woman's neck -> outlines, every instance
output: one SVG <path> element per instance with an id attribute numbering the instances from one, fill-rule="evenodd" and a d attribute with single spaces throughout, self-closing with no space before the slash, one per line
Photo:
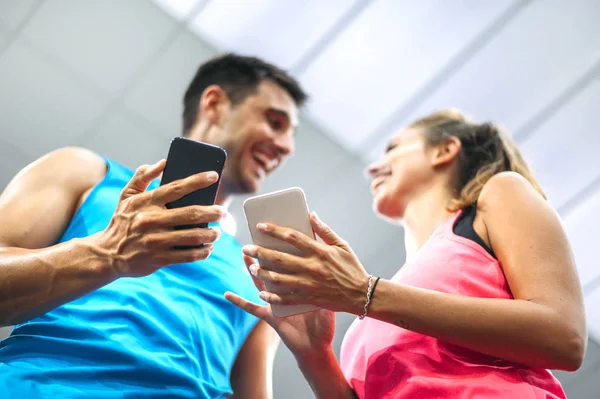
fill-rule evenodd
<path id="1" fill-rule="evenodd" d="M 410 200 L 404 211 L 403 224 L 405 231 L 405 241 L 406 253 L 408 258 L 412 257 L 429 239 L 433 233 L 440 225 L 448 220 L 452 213 L 447 210 L 447 206 L 452 196 L 449 190 L 444 185 L 436 185 L 421 193 Z"/>

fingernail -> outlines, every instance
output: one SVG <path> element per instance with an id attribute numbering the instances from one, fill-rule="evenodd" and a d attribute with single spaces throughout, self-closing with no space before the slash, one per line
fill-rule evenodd
<path id="1" fill-rule="evenodd" d="M 264 223 L 259 223 L 258 225 L 257 223 L 257 228 L 259 231 L 263 231 L 263 232 L 267 231 L 267 225 Z"/>
<path id="2" fill-rule="evenodd" d="M 217 239 L 220 238 L 222 231 L 220 228 L 221 227 L 214 226 L 216 227 L 212 227 L 212 231 L 213 229 L 217 234 Z"/>
<path id="3" fill-rule="evenodd" d="M 261 291 L 259 294 L 259 296 L 261 299 L 266 301 L 266 296 L 265 292 Z"/>
<path id="4" fill-rule="evenodd" d="M 245 255 L 253 257 L 255 253 L 255 247 L 251 245 L 245 245 L 242 249 L 242 251 Z"/>
<path id="5" fill-rule="evenodd" d="M 207 173 L 207 178 L 210 180 L 216 180 L 218 177 L 218 173 L 213 171 Z"/>
<path id="6" fill-rule="evenodd" d="M 252 275 L 256 277 L 257 275 L 257 267 L 256 265 L 252 265 L 249 267 L 249 271 L 250 271 Z"/>

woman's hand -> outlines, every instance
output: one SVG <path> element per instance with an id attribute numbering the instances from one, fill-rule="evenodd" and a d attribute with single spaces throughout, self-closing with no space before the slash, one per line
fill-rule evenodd
<path id="1" fill-rule="evenodd" d="M 333 352 L 332 345 L 335 329 L 335 314 L 331 311 L 323 309 L 282 318 L 278 318 L 273 315 L 270 305 L 262 306 L 250 302 L 228 291 L 225 296 L 229 301 L 251 314 L 265 321 L 274 328 L 284 343 L 294 355 L 316 398 L 357 398 L 356 394 L 348 384 L 344 376 Z M 263 281 L 253 276 L 254 284 L 261 292 L 265 292 L 265 285 Z M 257 267 L 253 259 L 245 255 L 244 259 L 249 269 Z"/>
<path id="2" fill-rule="evenodd" d="M 249 268 L 252 275 L 264 282 L 269 282 L 270 292 L 262 289 L 260 295 L 262 299 L 269 303 L 286 305 L 309 304 L 334 311 L 340 311 L 355 314 L 361 314 L 365 304 L 368 285 L 368 274 L 348 244 L 319 219 L 314 211 L 310 217 L 313 230 L 324 242 L 320 242 L 292 229 L 268 224 L 260 224 L 256 227 L 264 233 L 293 245 L 302 251 L 303 256 L 296 256 L 256 246 L 246 246 L 243 250 L 245 255 L 259 259 L 260 266 L 252 264 Z"/>
<path id="3" fill-rule="evenodd" d="M 335 330 L 335 314 L 327 310 L 321 310 L 280 318 L 276 317 L 272 312 L 270 305 L 261 306 L 248 301 L 228 291 L 224 296 L 232 303 L 251 314 L 267 322 L 278 334 L 284 343 L 296 357 L 300 361 L 310 361 L 311 356 L 317 357 L 330 350 Z M 253 276 L 254 284 L 261 292 L 265 290 L 264 282 Z M 257 265 L 251 257 L 244 256 L 246 266 L 250 269 Z"/>

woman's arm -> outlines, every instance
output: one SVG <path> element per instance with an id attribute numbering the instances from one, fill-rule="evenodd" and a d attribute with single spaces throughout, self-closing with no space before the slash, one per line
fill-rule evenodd
<path id="1" fill-rule="evenodd" d="M 585 350 L 585 342 L 581 332 L 558 312 L 550 306 L 525 300 L 489 299 L 466 297 L 405 286 L 382 280 L 378 284 L 377 297 L 372 303 L 368 316 L 423 334 L 435 337 L 475 351 L 533 367 L 573 371 L 579 368 L 582 362 Z"/>
<path id="2" fill-rule="evenodd" d="M 252 303 L 241 297 L 228 291 L 225 296 L 231 302 L 242 309 L 268 323 L 272 326 L 295 356 L 299 367 L 317 399 L 356 399 L 357 397 L 345 378 L 331 346 L 333 331 L 329 325 L 333 323 L 334 317 L 330 312 L 324 310 L 280 318 L 274 316 L 269 305 L 263 306 Z M 239 357 L 232 374 L 232 385 L 234 389 L 234 398 L 242 397 L 271 398 L 272 394 L 263 394 L 263 386 L 270 389 L 272 376 L 270 369 L 264 374 L 264 368 L 255 369 L 263 363 L 257 360 L 256 354 L 242 348 L 243 364 Z M 262 347 L 255 347 L 260 353 L 264 353 L 264 348 L 267 343 L 263 342 Z M 241 369 L 246 369 L 245 375 L 240 379 Z M 320 344 L 322 340 L 327 342 L 324 347 Z M 272 363 L 274 352 L 268 361 Z"/>
<path id="3" fill-rule="evenodd" d="M 349 385 L 344 376 L 332 348 L 307 358 L 297 358 L 299 367 L 310 386 L 317 399 L 355 399 L 359 398 Z"/>
<path id="4" fill-rule="evenodd" d="M 524 178 L 512 173 L 503 173 L 492 178 L 481 193 L 479 203 L 490 242 L 502 266 L 515 300 L 471 298 L 412 287 L 380 280 L 369 311 L 369 316 L 427 335 L 433 336 L 482 353 L 534 367 L 569 370 L 577 370 L 581 365 L 587 341 L 587 334 L 581 289 L 570 246 L 557 214 L 530 185 Z M 267 226 L 266 232 L 279 237 L 297 246 L 305 252 L 305 257 L 294 257 L 260 248 L 248 248 L 247 254 L 267 259 L 273 264 L 292 274 L 279 273 L 261 268 L 255 272 L 261 279 L 288 287 L 294 294 L 262 293 L 267 302 L 288 304 L 309 303 L 333 310 L 361 314 L 367 286 L 364 270 L 346 243 L 340 240 L 337 245 L 326 246 L 279 227 Z M 330 229 L 314 220 L 315 231 Z"/>
<path id="5" fill-rule="evenodd" d="M 557 215 L 525 179 L 515 173 L 495 175 L 486 185 L 480 196 L 479 205 L 490 243 L 500 262 L 515 300 L 474 298 L 447 294 L 380 281 L 369 312 L 369 316 L 424 334 L 436 337 L 482 353 L 535 367 L 572 371 L 579 368 L 583 360 L 587 339 L 587 334 L 581 289 L 569 243 Z"/>
<path id="6" fill-rule="evenodd" d="M 332 344 L 335 328 L 335 316 L 332 311 L 320 310 L 279 318 L 273 315 L 270 305 L 262 306 L 251 302 L 228 291 L 224 296 L 235 305 L 269 324 L 277 333 L 285 344 L 294 355 L 303 374 L 311 387 L 316 398 L 329 399 L 352 399 L 357 397 L 347 382 L 336 359 L 332 349 Z M 255 354 L 248 353 L 243 356 L 248 358 L 246 363 L 239 368 L 256 367 Z M 247 390 L 234 382 L 233 386 L 238 388 L 240 394 L 234 397 L 247 397 Z M 263 281 L 253 277 L 254 283 L 259 290 L 264 292 L 265 288 Z M 253 269 L 256 265 L 253 260 L 245 255 L 244 259 L 248 268 Z M 251 378 L 257 378 L 256 373 L 251 373 Z M 232 377 L 239 373 L 233 372 Z"/>

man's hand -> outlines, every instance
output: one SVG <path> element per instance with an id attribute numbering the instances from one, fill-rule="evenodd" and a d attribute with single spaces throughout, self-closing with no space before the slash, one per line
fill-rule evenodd
<path id="1" fill-rule="evenodd" d="M 108 258 L 117 277 L 136 277 L 148 275 L 165 266 L 178 263 L 190 262 L 207 258 L 213 249 L 211 243 L 217 240 L 220 234 L 219 229 L 209 228 L 195 228 L 176 230 L 176 226 L 215 222 L 222 219 L 224 212 L 220 206 L 192 206 L 168 210 L 165 205 L 199 189 L 207 187 L 217 182 L 218 176 L 216 172 L 201 173 L 170 183 L 148 192 L 146 190 L 151 181 L 161 174 L 165 166 L 165 161 L 163 160 L 152 166 L 146 165 L 139 167 L 133 177 L 123 190 L 116 210 L 108 226 L 104 232 L 93 237 L 95 248 Z M 172 249 L 178 246 L 201 246 L 200 248 L 186 249 Z"/>

